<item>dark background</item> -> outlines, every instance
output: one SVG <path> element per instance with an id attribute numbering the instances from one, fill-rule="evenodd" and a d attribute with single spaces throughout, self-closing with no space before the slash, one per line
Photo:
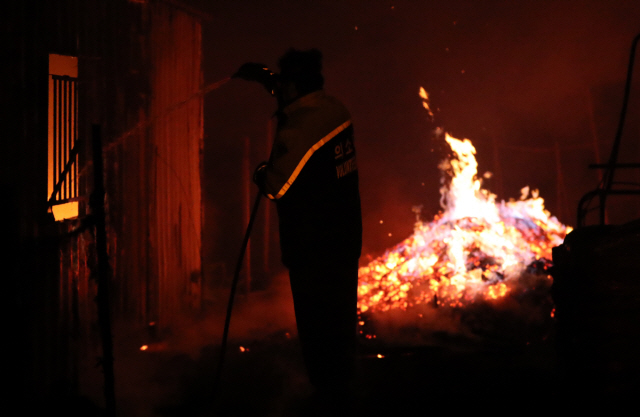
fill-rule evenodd
<path id="1" fill-rule="evenodd" d="M 364 254 L 375 256 L 410 235 L 415 219 L 411 207 L 424 204 L 423 217 L 430 220 L 439 209 L 439 161 L 447 155 L 443 139 L 433 135 L 438 126 L 458 138 L 470 138 L 476 147 L 480 173 L 491 170 L 496 175 L 484 184 L 501 199 L 518 198 L 524 185 L 539 189 L 548 209 L 563 222 L 575 226 L 575 211 L 581 195 L 597 186 L 598 175 L 586 165 L 596 162 L 596 148 L 603 163 L 608 159 L 619 116 L 631 42 L 640 29 L 640 6 L 636 0 L 604 1 L 360 1 L 245 1 L 202 3 L 202 8 L 213 17 L 203 25 L 205 85 L 230 75 L 245 61 L 263 62 L 275 70 L 278 57 L 289 48 L 319 48 L 324 54 L 325 91 L 341 99 L 352 112 L 358 150 L 364 229 Z M 247 136 L 251 143 L 251 169 L 269 155 L 266 143 L 268 121 L 276 105 L 258 84 L 233 80 L 205 97 L 204 201 L 205 205 L 204 264 L 225 264 L 228 269 L 234 264 L 244 228 L 243 139 Z M 638 63 L 619 162 L 640 162 L 639 136 L 640 92 Z M 609 213 L 610 223 L 621 223 L 640 217 L 640 201 L 613 196 Z M 261 216 L 254 237 L 252 263 L 261 263 L 265 216 Z M 278 255 L 275 216 L 271 210 L 270 264 L 277 265 Z M 430 93 L 435 119 L 430 121 L 417 94 L 421 85 Z M 638 182 L 640 175 L 626 172 L 616 178 Z M 563 183 L 557 181 L 560 167 Z"/>

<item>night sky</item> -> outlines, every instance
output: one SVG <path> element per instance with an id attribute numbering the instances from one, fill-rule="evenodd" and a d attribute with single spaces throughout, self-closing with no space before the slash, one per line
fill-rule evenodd
<path id="1" fill-rule="evenodd" d="M 601 1 L 328 1 L 245 1 L 203 3 L 202 7 L 213 19 L 203 23 L 203 69 L 206 84 L 231 75 L 244 61 L 262 62 L 275 70 L 278 57 L 289 48 L 319 48 L 324 54 L 325 91 L 343 101 L 352 113 L 355 130 L 363 208 L 364 254 L 378 255 L 411 234 L 415 217 L 410 208 L 423 204 L 423 217 L 428 220 L 439 210 L 440 175 L 436 165 L 447 155 L 444 140 L 433 135 L 437 126 L 458 138 L 470 138 L 476 147 L 480 173 L 491 170 L 496 175 L 484 184 L 501 199 L 518 198 L 524 185 L 539 189 L 548 209 L 562 221 L 575 226 L 575 211 L 581 195 L 597 186 L 598 176 L 586 166 L 597 161 L 594 137 L 598 137 L 601 162 L 607 161 L 619 118 L 631 42 L 640 29 L 640 5 L 637 0 Z M 276 104 L 258 84 L 234 80 L 205 97 L 204 199 L 205 203 L 204 262 L 224 262 L 232 266 L 243 234 L 242 156 L 245 136 L 251 141 L 251 169 L 269 156 L 266 144 L 268 122 Z M 637 63 L 620 162 L 640 162 L 640 67 Z M 636 198 L 612 203 L 611 222 L 619 223 L 640 217 L 640 201 Z M 429 92 L 435 119 L 430 120 L 417 94 L 421 85 Z M 640 174 L 626 174 L 626 180 L 640 182 Z M 564 182 L 559 189 L 558 165 Z M 260 239 L 261 225 L 255 235 Z M 556 159 L 556 142 L 560 158 Z"/>

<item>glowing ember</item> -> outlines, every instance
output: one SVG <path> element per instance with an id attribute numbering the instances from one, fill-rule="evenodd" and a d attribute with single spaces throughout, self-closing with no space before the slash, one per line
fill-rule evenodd
<path id="1" fill-rule="evenodd" d="M 423 106 L 431 118 L 435 117 L 434 116 L 434 115 L 430 108 L 428 91 L 427 93 L 423 87 L 421 87 L 419 91 L 419 94 L 423 101 Z"/>
<path id="2" fill-rule="evenodd" d="M 359 270 L 358 307 L 360 313 L 404 309 L 426 303 L 455 307 L 471 303 L 478 299 L 493 300 L 504 297 L 528 266 L 535 263 L 548 266 L 552 247 L 560 244 L 571 228 L 562 224 L 544 208 L 544 201 L 535 189 L 532 193 L 525 186 L 519 201 L 495 201 L 496 196 L 481 187 L 481 182 L 477 177 L 476 150 L 469 139 L 459 140 L 446 133 L 445 137 L 455 156 L 441 163 L 439 167 L 443 173 L 443 185 L 440 190 L 442 211 L 430 223 L 416 222 L 414 234 Z M 426 94 L 422 88 L 420 94 L 424 101 Z"/>

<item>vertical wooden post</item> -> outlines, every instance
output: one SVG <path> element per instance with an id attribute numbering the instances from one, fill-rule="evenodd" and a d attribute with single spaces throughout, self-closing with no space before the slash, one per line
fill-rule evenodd
<path id="1" fill-rule="evenodd" d="M 562 217 L 564 219 L 566 203 L 566 189 L 562 172 L 561 161 L 561 155 L 559 143 L 556 140 L 554 148 L 555 152 L 556 172 L 557 181 L 556 182 L 556 191 L 557 209 L 558 217 Z"/>
<path id="2" fill-rule="evenodd" d="M 92 125 L 92 141 L 94 180 L 94 189 L 90 199 L 91 212 L 95 223 L 96 237 L 96 248 L 98 263 L 98 288 L 96 300 L 98 309 L 98 318 L 102 342 L 103 356 L 101 361 L 105 382 L 104 391 L 107 416 L 112 417 L 116 416 L 114 365 L 113 364 L 113 348 L 110 313 L 109 284 L 109 265 L 107 247 L 106 227 L 104 203 L 105 192 L 104 185 L 101 134 L 100 125 Z"/>
<path id="3" fill-rule="evenodd" d="M 497 141 L 495 134 L 492 136 L 493 164 L 494 168 L 493 177 L 496 178 L 496 194 L 499 196 L 504 196 L 504 190 L 502 172 L 499 155 L 499 149 Z"/>
<path id="4" fill-rule="evenodd" d="M 250 163 L 250 158 L 251 154 L 250 149 L 250 141 L 249 137 L 245 137 L 244 139 L 242 171 L 243 183 L 243 227 L 245 227 L 249 224 L 251 215 L 251 194 L 252 173 Z M 246 294 L 249 294 L 251 290 L 251 250 L 250 241 L 247 244 L 245 255 L 245 290 Z"/>

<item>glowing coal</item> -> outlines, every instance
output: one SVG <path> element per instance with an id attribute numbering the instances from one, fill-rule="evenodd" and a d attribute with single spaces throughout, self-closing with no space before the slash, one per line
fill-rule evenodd
<path id="1" fill-rule="evenodd" d="M 483 188 L 477 174 L 476 150 L 469 139 L 460 140 L 446 134 L 445 138 L 453 153 L 452 157 L 442 162 L 439 167 L 442 172 L 441 203 L 443 210 L 430 222 L 417 222 L 412 235 L 359 270 L 358 309 L 360 313 L 370 313 L 409 308 L 423 304 L 438 306 L 463 307 L 479 300 L 492 300 L 504 298 L 513 288 L 522 287 L 526 269 L 542 272 L 550 265 L 552 247 L 560 244 L 571 228 L 562 224 L 544 208 L 544 201 L 535 190 L 530 192 L 529 187 L 524 187 L 519 200 L 496 202 L 496 196 Z"/>

